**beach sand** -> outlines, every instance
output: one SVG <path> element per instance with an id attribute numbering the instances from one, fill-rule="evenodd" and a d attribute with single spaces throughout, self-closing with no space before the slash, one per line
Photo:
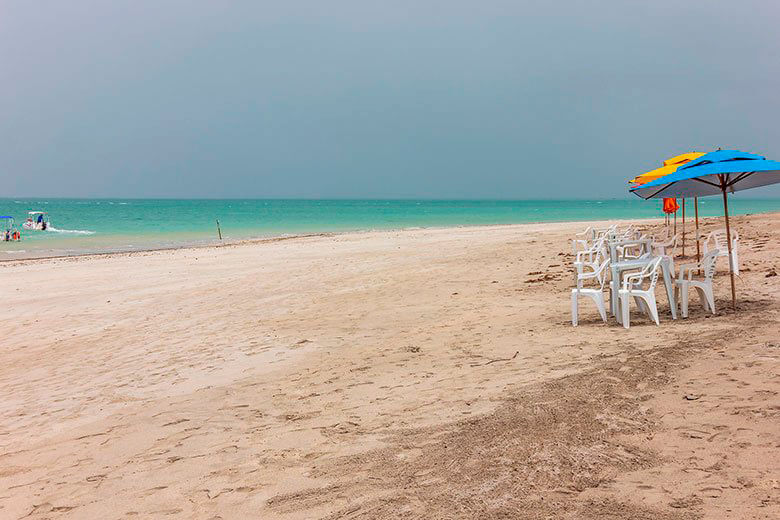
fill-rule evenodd
<path id="1" fill-rule="evenodd" d="M 732 312 L 724 258 L 716 279 L 716 316 L 706 316 L 694 295 L 689 318 L 672 321 L 662 297 L 660 328 L 634 311 L 631 330 L 601 322 L 592 303 L 582 300 L 579 328 L 571 327 L 569 291 L 573 283 L 569 237 L 585 225 L 576 223 L 374 232 L 308 237 L 221 247 L 0 263 L 2 310 L 0 345 L 0 518 L 170 518 L 227 519 L 556 518 L 598 519 L 780 518 L 780 224 L 780 213 L 733 218 L 743 240 L 737 312 Z M 723 226 L 721 219 L 706 219 L 705 230 Z M 695 252 L 690 233 L 686 253 Z"/>

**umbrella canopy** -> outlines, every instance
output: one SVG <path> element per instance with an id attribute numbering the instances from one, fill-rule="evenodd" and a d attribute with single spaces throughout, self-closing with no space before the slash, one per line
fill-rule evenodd
<path id="1" fill-rule="evenodd" d="M 683 164 L 700 157 L 706 154 L 699 152 L 692 152 L 679 155 L 665 160 L 662 167 L 649 171 L 634 178 L 629 181 L 630 183 L 645 184 L 653 181 L 659 178 L 675 172 Z"/>
<path id="2" fill-rule="evenodd" d="M 682 164 L 702 156 L 705 155 L 705 152 L 691 152 L 678 155 L 666 160 L 663 162 L 664 166 L 674 165 L 677 164 L 677 165 Z"/>
<path id="3" fill-rule="evenodd" d="M 678 167 L 677 171 L 630 190 L 641 198 L 696 197 L 720 194 L 724 191 L 733 192 L 780 182 L 780 162 L 768 160 L 761 156 L 734 150 L 722 150 L 703 155 Z"/>

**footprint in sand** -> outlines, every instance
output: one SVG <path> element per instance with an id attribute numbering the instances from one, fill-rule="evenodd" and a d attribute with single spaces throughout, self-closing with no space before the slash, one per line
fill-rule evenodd
<path id="1" fill-rule="evenodd" d="M 702 495 L 709 498 L 719 498 L 723 492 L 721 488 L 717 487 L 706 487 L 699 490 Z"/>

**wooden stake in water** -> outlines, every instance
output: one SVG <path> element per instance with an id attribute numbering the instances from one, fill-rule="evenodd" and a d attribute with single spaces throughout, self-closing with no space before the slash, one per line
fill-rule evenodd
<path id="1" fill-rule="evenodd" d="M 222 241 L 222 236 L 221 231 L 220 224 L 218 219 L 216 219 L 216 225 L 217 227 L 219 240 Z"/>

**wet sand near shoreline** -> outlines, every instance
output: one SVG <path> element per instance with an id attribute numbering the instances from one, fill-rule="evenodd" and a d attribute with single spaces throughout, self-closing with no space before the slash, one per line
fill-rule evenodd
<path id="1" fill-rule="evenodd" d="M 659 298 L 660 328 L 634 311 L 631 329 L 602 323 L 593 305 L 582 300 L 579 328 L 570 326 L 569 291 L 573 282 L 569 238 L 585 225 L 572 223 L 393 231 L 318 236 L 217 247 L 16 262 L 0 264 L 5 310 L 0 355 L 0 518 L 615 518 L 775 518 L 780 516 L 779 396 L 780 326 L 780 213 L 733 218 L 742 243 L 737 313 L 732 311 L 724 258 L 716 279 L 716 316 L 706 316 L 694 295 L 689 318 L 672 321 L 664 298 Z M 703 231 L 722 227 L 721 219 L 707 218 Z M 686 254 L 695 252 L 690 233 Z"/>

